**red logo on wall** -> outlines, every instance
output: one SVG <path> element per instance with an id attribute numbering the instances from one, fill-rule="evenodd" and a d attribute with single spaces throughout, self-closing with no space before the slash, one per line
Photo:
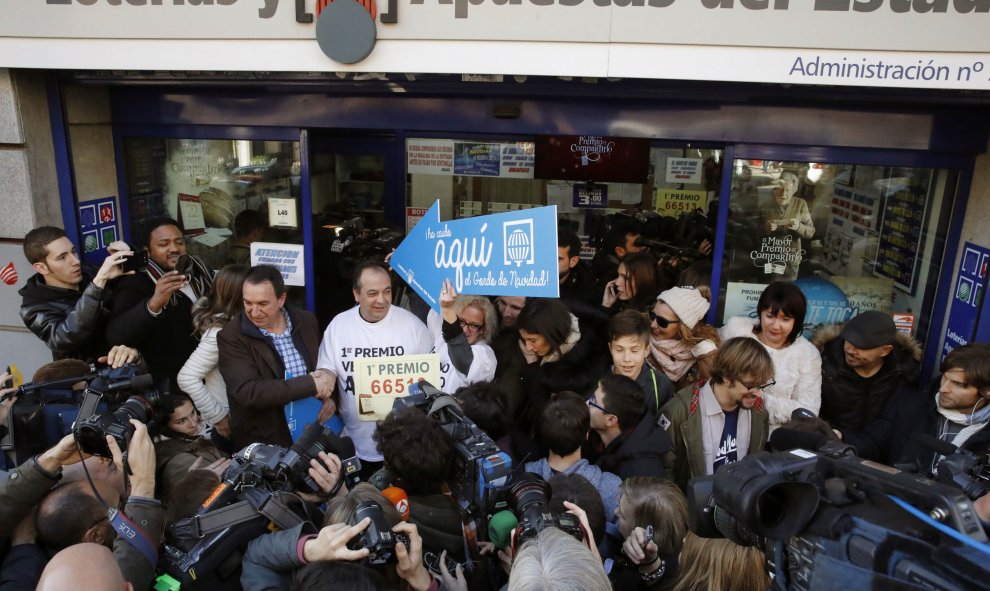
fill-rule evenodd
<path id="1" fill-rule="evenodd" d="M 8 285 L 14 285 L 18 280 L 18 275 L 16 270 L 12 261 L 0 270 L 0 280 L 1 280 Z"/>

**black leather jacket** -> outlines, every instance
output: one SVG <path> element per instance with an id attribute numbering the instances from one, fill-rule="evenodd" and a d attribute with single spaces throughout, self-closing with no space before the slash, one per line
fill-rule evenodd
<path id="1" fill-rule="evenodd" d="M 90 361 L 106 353 L 108 348 L 104 339 L 105 303 L 110 292 L 93 284 L 89 275 L 84 275 L 81 285 L 86 287 L 80 291 L 48 286 L 38 273 L 29 278 L 26 284 L 19 292 L 22 297 L 20 315 L 26 326 L 52 350 L 55 359 L 74 358 Z"/>

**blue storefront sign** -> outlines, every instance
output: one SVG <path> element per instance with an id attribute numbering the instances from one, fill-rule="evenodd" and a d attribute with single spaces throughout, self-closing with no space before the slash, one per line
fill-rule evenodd
<path id="1" fill-rule="evenodd" d="M 967 242 L 958 268 L 954 285 L 951 305 L 945 333 L 943 337 L 942 357 L 957 347 L 973 342 L 977 329 L 977 320 L 980 314 L 987 282 L 988 262 L 990 262 L 990 249 Z"/>
<path id="2" fill-rule="evenodd" d="M 434 309 L 439 310 L 439 295 L 443 281 L 449 279 L 458 293 L 482 295 L 513 295 L 531 297 L 559 297 L 559 283 L 557 279 L 557 219 L 555 206 L 543 207 L 443 222 L 439 218 L 439 202 L 435 202 L 428 212 L 394 252 L 389 263 L 412 288 Z"/>

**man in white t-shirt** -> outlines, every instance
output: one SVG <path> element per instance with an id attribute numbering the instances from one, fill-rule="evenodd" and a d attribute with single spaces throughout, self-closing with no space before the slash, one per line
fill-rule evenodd
<path id="1" fill-rule="evenodd" d="M 353 442 L 362 464 L 362 476 L 369 475 L 382 466 L 383 459 L 372 438 L 376 425 L 375 421 L 360 421 L 354 387 L 354 360 L 359 358 L 400 356 L 430 353 L 433 348 L 433 341 L 424 323 L 407 310 L 391 305 L 392 293 L 391 277 L 385 267 L 378 262 L 367 261 L 358 265 L 354 272 L 353 293 L 358 306 L 337 315 L 326 330 L 319 351 L 318 367 L 332 370 L 336 375 L 340 405 L 338 411 Z"/>

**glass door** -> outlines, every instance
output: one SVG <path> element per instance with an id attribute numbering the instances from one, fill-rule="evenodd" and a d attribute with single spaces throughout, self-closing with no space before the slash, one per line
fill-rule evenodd
<path id="1" fill-rule="evenodd" d="M 396 144 L 393 138 L 358 138 L 321 135 L 311 132 L 309 146 L 310 198 L 313 227 L 315 312 L 322 326 L 326 326 L 334 315 L 354 305 L 351 287 L 351 275 L 356 264 L 367 258 L 382 258 L 403 239 L 403 231 L 388 222 L 403 213 L 393 211 L 396 206 L 392 202 L 397 197 L 399 210 L 405 198 L 395 151 Z"/>

